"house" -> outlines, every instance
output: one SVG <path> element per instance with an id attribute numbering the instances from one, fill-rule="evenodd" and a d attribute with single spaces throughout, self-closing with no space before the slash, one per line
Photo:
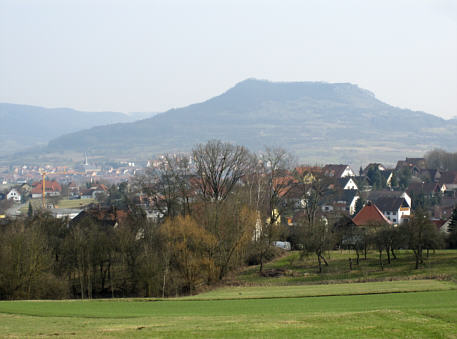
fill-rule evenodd
<path id="1" fill-rule="evenodd" d="M 422 194 L 426 196 L 432 197 L 437 195 L 439 194 L 443 194 L 446 190 L 446 185 L 433 182 L 434 183 L 427 183 L 421 182 L 423 183 L 410 183 L 408 186 L 407 191 L 409 195 L 417 195 Z"/>
<path id="2" fill-rule="evenodd" d="M 70 182 L 68 186 L 68 192 L 70 196 L 79 196 L 80 191 L 80 187 L 74 182 Z"/>
<path id="3" fill-rule="evenodd" d="M 360 191 L 364 191 L 366 192 L 371 190 L 372 188 L 372 183 L 368 177 L 361 175 L 363 176 L 356 176 L 352 178 L 358 187 L 359 192 Z"/>
<path id="4" fill-rule="evenodd" d="M 436 204 L 433 208 L 433 217 L 441 219 L 447 219 L 451 216 L 453 211 L 456 206 L 457 208 L 457 197 L 453 197 L 445 196 L 440 199 L 439 204 Z"/>
<path id="5" fill-rule="evenodd" d="M 405 161 L 401 161 L 401 160 L 397 162 L 396 170 L 399 170 L 405 167 L 409 168 L 414 172 L 419 174 L 421 171 L 426 169 L 426 163 L 425 158 L 408 158 L 407 156 Z"/>
<path id="6" fill-rule="evenodd" d="M 362 226 L 385 225 L 392 225 L 392 222 L 385 217 L 383 213 L 379 210 L 377 206 L 371 202 L 368 202 L 357 214 L 352 220 L 356 226 Z"/>
<path id="7" fill-rule="evenodd" d="M 457 190 L 457 171 L 448 171 L 446 172 L 442 172 L 438 183 L 445 184 L 448 190 Z"/>
<path id="8" fill-rule="evenodd" d="M 432 218 L 431 220 L 437 229 L 444 233 L 449 233 L 449 226 L 451 222 L 451 219 L 445 220 L 446 219 L 442 219 Z"/>
<path id="9" fill-rule="evenodd" d="M 325 176 L 337 178 L 352 177 L 356 176 L 355 175 L 353 171 L 350 167 L 349 165 L 337 164 L 328 164 L 323 167 L 322 172 Z"/>
<path id="10" fill-rule="evenodd" d="M 82 211 L 70 220 L 69 227 L 73 227 L 79 224 L 87 222 L 93 223 L 105 227 L 111 227 L 115 228 L 121 223 L 128 217 L 128 213 L 125 211 L 112 208 L 98 208 L 94 207 Z"/>
<path id="11" fill-rule="evenodd" d="M 358 187 L 355 181 L 352 177 L 345 177 L 343 178 L 339 178 L 337 182 L 338 182 L 338 186 L 339 186 L 344 190 L 358 190 Z"/>
<path id="12" fill-rule="evenodd" d="M 429 182 L 439 182 L 441 178 L 441 172 L 437 169 L 425 169 L 420 171 L 420 177 Z"/>
<path id="13" fill-rule="evenodd" d="M 357 190 L 358 186 L 354 179 L 351 177 L 346 177 L 342 178 L 336 178 L 336 180 L 331 180 L 333 181 L 329 184 L 328 189 L 333 190 Z"/>
<path id="14" fill-rule="evenodd" d="M 402 224 L 404 221 L 409 219 L 411 212 L 410 207 L 405 199 L 400 197 L 380 197 L 373 202 L 388 220 L 395 224 Z"/>
<path id="15" fill-rule="evenodd" d="M 81 191 L 80 193 L 81 199 L 95 199 L 100 195 L 104 194 L 108 191 L 108 187 L 106 185 L 102 184 L 97 184 L 89 188 Z"/>
<path id="16" fill-rule="evenodd" d="M 82 209 L 72 209 L 56 208 L 52 208 L 48 210 L 55 218 L 60 219 L 67 218 L 70 220 L 72 219 L 82 212 Z"/>
<path id="17" fill-rule="evenodd" d="M 381 190 L 377 190 L 375 191 L 365 192 L 363 197 L 365 201 L 375 201 L 383 197 L 391 197 L 404 198 L 410 208 L 412 205 L 412 201 L 410 196 L 404 191 L 399 191 Z"/>
<path id="18" fill-rule="evenodd" d="M 14 200 L 16 202 L 20 202 L 21 200 L 21 195 L 18 190 L 17 190 L 13 188 L 8 192 L 6 196 L 7 200 Z"/>
<path id="19" fill-rule="evenodd" d="M 342 190 L 337 192 L 327 197 L 327 202 L 322 205 L 321 208 L 322 212 L 330 212 L 337 211 L 344 212 L 351 215 L 355 213 L 355 207 L 357 201 L 360 197 L 357 190 Z"/>
<path id="20" fill-rule="evenodd" d="M 425 160 L 424 158 L 406 158 L 406 160 L 404 161 L 398 161 L 395 170 L 397 171 L 401 171 L 404 169 L 408 169 L 412 176 L 417 177 L 419 177 L 422 171 L 426 169 L 426 165 Z"/>
<path id="21" fill-rule="evenodd" d="M 45 196 L 60 196 L 62 189 L 61 185 L 56 181 L 45 181 Z M 41 198 L 43 190 L 42 181 L 41 181 L 34 184 L 33 183 L 33 187 L 31 191 L 32 195 L 32 198 Z"/>
<path id="22" fill-rule="evenodd" d="M 381 172 L 381 173 L 385 186 L 391 188 L 392 186 L 392 181 L 394 173 L 394 171 L 392 170 L 385 170 Z"/>
<path id="23" fill-rule="evenodd" d="M 303 178 L 303 183 L 305 184 L 309 184 L 313 183 L 316 179 L 316 177 L 320 175 L 322 171 L 322 168 L 317 166 L 302 166 L 300 167 L 296 167 L 294 171 L 297 177 Z"/>

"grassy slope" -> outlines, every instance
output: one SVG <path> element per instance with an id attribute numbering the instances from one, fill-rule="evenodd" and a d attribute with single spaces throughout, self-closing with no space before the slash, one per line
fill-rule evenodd
<path id="1" fill-rule="evenodd" d="M 300 260 L 299 252 L 293 252 L 265 265 L 265 269 L 283 268 L 288 269 L 288 274 L 278 278 L 267 278 L 259 276 L 257 267 L 251 267 L 232 278 L 234 284 L 249 285 L 285 285 L 331 283 L 361 282 L 395 280 L 430 279 L 450 280 L 457 281 L 457 250 L 439 250 L 434 253 L 430 252 L 430 256 L 425 259 L 425 266 L 415 271 L 415 259 L 411 251 L 396 251 L 398 258 L 388 265 L 386 255 L 383 253 L 384 271 L 380 268 L 378 260 L 378 253 L 374 251 L 369 252 L 366 261 L 361 256 L 360 265 L 356 265 L 354 251 L 333 251 L 327 254 L 329 266 L 325 267 L 322 274 L 317 274 L 317 262 L 314 255 Z M 353 270 L 349 270 L 349 258 L 353 258 Z"/>

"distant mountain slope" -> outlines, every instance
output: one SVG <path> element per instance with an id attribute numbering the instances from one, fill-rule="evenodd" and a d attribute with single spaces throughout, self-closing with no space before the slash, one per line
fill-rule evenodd
<path id="1" fill-rule="evenodd" d="M 34 106 L 0 103 L 0 134 L 3 143 L 0 146 L 0 154 L 12 153 L 32 146 L 41 145 L 45 145 L 48 141 L 61 135 L 89 128 L 100 125 L 105 125 L 114 123 L 134 121 L 147 116 L 147 113 L 134 113 L 129 116 L 125 114 L 116 112 L 83 112 L 65 108 L 46 108 Z"/>
<path id="2" fill-rule="evenodd" d="M 51 141 L 46 152 L 78 151 L 111 158 L 125 158 L 144 159 L 158 153 L 189 150 L 196 143 L 216 138 L 245 145 L 256 151 L 262 149 L 264 145 L 280 146 L 296 153 L 300 159 L 309 162 L 332 161 L 358 163 L 375 160 L 389 162 L 405 156 L 420 155 L 425 151 L 434 147 L 453 149 L 457 148 L 456 120 L 445 120 L 429 114 L 396 108 L 380 101 L 370 92 L 348 83 L 294 82 L 272 82 L 251 79 L 241 82 L 221 95 L 200 103 L 177 109 L 171 110 L 140 122 L 124 123 L 98 127 L 62 136 Z"/>

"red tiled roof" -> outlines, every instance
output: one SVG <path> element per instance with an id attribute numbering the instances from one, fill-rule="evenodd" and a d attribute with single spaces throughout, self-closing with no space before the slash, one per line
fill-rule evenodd
<path id="1" fill-rule="evenodd" d="M 322 171 L 322 167 L 316 166 L 300 166 L 302 167 L 297 167 L 296 166 L 295 171 L 298 175 L 303 176 L 308 173 L 315 174 L 321 173 Z"/>
<path id="2" fill-rule="evenodd" d="M 436 228 L 439 229 L 446 223 L 446 220 L 438 219 L 433 219 L 432 221 Z"/>
<path id="3" fill-rule="evenodd" d="M 353 219 L 354 224 L 358 226 L 367 226 L 380 223 L 387 224 L 392 224 L 375 205 L 371 203 L 366 204 Z"/>
<path id="4" fill-rule="evenodd" d="M 58 182 L 54 181 L 46 181 L 45 184 L 45 188 L 46 192 L 61 192 L 62 190 L 61 186 Z M 42 192 L 42 182 L 38 182 L 33 184 L 32 194 L 41 194 Z"/>

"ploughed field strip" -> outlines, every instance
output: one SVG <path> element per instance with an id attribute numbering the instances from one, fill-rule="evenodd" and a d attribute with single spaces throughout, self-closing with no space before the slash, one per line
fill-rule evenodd
<path id="1" fill-rule="evenodd" d="M 325 336 L 330 337 L 352 336 L 363 337 L 441 337 L 455 338 L 457 333 L 457 286 L 451 282 L 419 280 L 387 282 L 382 294 L 376 294 L 380 283 L 313 285 L 268 288 L 238 288 L 225 288 L 200 295 L 201 300 L 192 300 L 192 297 L 166 300 L 151 299 L 68 301 L 0 301 L 0 333 L 7 337 L 27 337 L 57 335 L 65 337 L 100 337 L 105 336 L 128 337 L 238 337 L 242 336 L 285 337 Z M 250 298 L 244 299 L 243 294 Z"/>

